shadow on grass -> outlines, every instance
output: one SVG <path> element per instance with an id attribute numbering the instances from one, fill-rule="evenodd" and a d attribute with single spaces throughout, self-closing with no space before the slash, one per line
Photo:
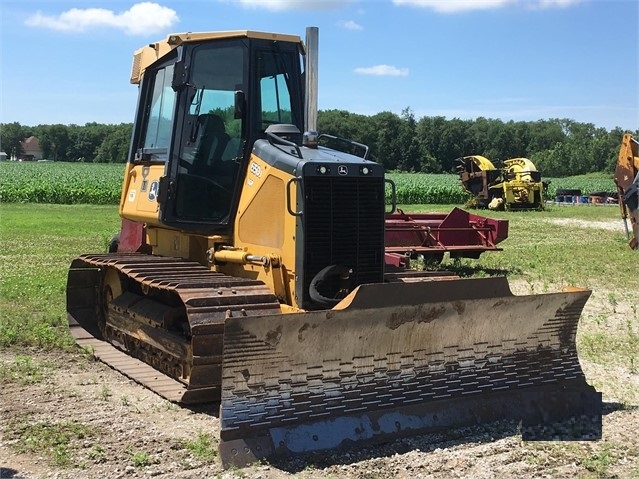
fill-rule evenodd
<path id="1" fill-rule="evenodd" d="M 446 271 L 463 278 L 489 277 L 504 276 L 508 277 L 509 276 L 523 274 L 523 269 L 518 267 L 504 268 L 491 268 L 476 264 L 472 265 L 463 264 L 456 262 L 440 265 L 433 269 L 436 271 Z"/>
<path id="2" fill-rule="evenodd" d="M 17 478 L 23 477 L 18 471 L 12 468 L 0 467 L 0 478 L 5 479 Z"/>

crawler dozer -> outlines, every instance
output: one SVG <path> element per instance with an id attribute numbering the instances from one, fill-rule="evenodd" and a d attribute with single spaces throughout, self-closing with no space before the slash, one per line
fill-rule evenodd
<path id="1" fill-rule="evenodd" d="M 473 196 L 473 201 L 478 207 L 498 210 L 543 209 L 544 205 L 544 184 L 541 179 L 541 175 L 537 170 L 534 164 L 527 158 L 515 158 L 504 161 L 503 168 L 496 168 L 488 158 L 478 155 L 472 155 L 456 159 L 456 168 L 463 188 Z"/>
<path id="2" fill-rule="evenodd" d="M 625 228 L 629 246 L 633 249 L 639 249 L 639 142 L 630 134 L 624 134 L 614 175 L 614 180 L 618 190 L 618 200 Z M 631 227 L 628 228 L 627 218 L 630 218 Z"/>
<path id="3" fill-rule="evenodd" d="M 505 418 L 520 419 L 528 431 L 546 422 L 584 414 L 601 415 L 601 397 L 586 381 L 576 353 L 575 337 L 580 313 L 591 292 L 583 289 L 532 296 L 513 296 L 505 278 L 461 279 L 449 274 L 417 270 L 406 265 L 414 255 L 472 257 L 494 249 L 507 235 L 507 223 L 474 216 L 456 208 L 448 215 L 409 214 L 395 210 L 394 186 L 378 163 L 367 160 L 367 147 L 360 156 L 324 146 L 316 131 L 317 28 L 308 28 L 306 43 L 297 36 L 246 31 L 175 34 L 135 52 L 131 81 L 139 86 L 139 99 L 120 203 L 121 231 L 107 253 L 82 255 L 73 260 L 68 276 L 67 307 L 70 329 L 78 344 L 91 348 L 100 359 L 171 401 L 184 404 L 220 402 L 220 457 L 225 465 L 239 465 L 273 455 L 311 452 Z"/>

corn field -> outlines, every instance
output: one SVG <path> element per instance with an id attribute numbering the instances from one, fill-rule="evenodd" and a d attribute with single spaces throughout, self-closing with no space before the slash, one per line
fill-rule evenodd
<path id="1" fill-rule="evenodd" d="M 0 203 L 39 203 L 62 204 L 118 204 L 119 202 L 124 170 L 124 164 L 104 164 L 82 163 L 52 162 L 0 162 Z"/>
<path id="2" fill-rule="evenodd" d="M 95 204 L 119 204 L 124 164 L 69 163 L 65 162 L 0 162 L 0 202 L 5 203 Z M 452 174 L 402 173 L 391 173 L 386 174 L 396 185 L 397 203 L 401 205 L 416 204 L 464 204 L 471 198 L 463 189 L 457 176 Z M 544 178 L 544 181 L 550 181 L 547 198 L 554 199 L 557 188 L 580 189 L 585 196 L 595 192 L 612 192 L 616 190 L 612 177 L 599 176 L 579 176 L 564 178 Z M 387 188 L 387 197 L 390 198 L 390 188 Z"/>

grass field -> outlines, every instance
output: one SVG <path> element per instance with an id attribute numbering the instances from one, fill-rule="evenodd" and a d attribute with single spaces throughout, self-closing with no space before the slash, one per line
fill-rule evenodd
<path id="1" fill-rule="evenodd" d="M 1 230 L 0 297 L 3 321 L 0 327 L 0 346 L 33 346 L 48 348 L 69 345 L 66 329 L 65 298 L 66 272 L 72 258 L 78 254 L 105 251 L 109 240 L 120 228 L 116 207 L 95 205 L 58 205 L 4 204 L 0 206 Z M 503 274 L 547 290 L 556 285 L 572 285 L 592 288 L 627 285 L 630 291 L 638 291 L 637 255 L 627 248 L 618 209 L 610 206 L 552 206 L 547 211 L 514 213 L 490 212 L 493 217 L 507 218 L 510 222 L 509 237 L 503 244 L 504 252 L 484 254 L 480 260 L 467 260 L 457 267 L 462 275 Z M 402 207 L 406 211 L 451 211 L 452 205 L 412 205 Z M 579 221 L 590 221 L 591 227 L 579 226 Z M 455 266 L 446 262 L 443 267 L 449 268 Z"/>
<path id="2" fill-rule="evenodd" d="M 116 206 L 82 205 L 64 205 L 4 204 L 0 207 L 0 303 L 2 318 L 0 326 L 0 346 L 33 346 L 46 349 L 71 345 L 67 331 L 65 301 L 66 274 L 72 258 L 84 252 L 104 252 L 110 239 L 118 231 L 120 222 Z"/>

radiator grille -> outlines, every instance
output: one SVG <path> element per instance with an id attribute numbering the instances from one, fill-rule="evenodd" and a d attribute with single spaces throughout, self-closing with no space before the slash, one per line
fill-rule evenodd
<path id="1" fill-rule="evenodd" d="M 325 177 L 311 176 L 304 179 L 304 270 L 303 295 L 305 308 L 312 308 L 308 291 L 312 279 L 324 267 L 335 264 L 343 265 L 353 270 L 349 286 L 353 288 L 360 284 L 381 282 L 383 278 L 384 236 L 384 179 L 379 177 Z"/>

